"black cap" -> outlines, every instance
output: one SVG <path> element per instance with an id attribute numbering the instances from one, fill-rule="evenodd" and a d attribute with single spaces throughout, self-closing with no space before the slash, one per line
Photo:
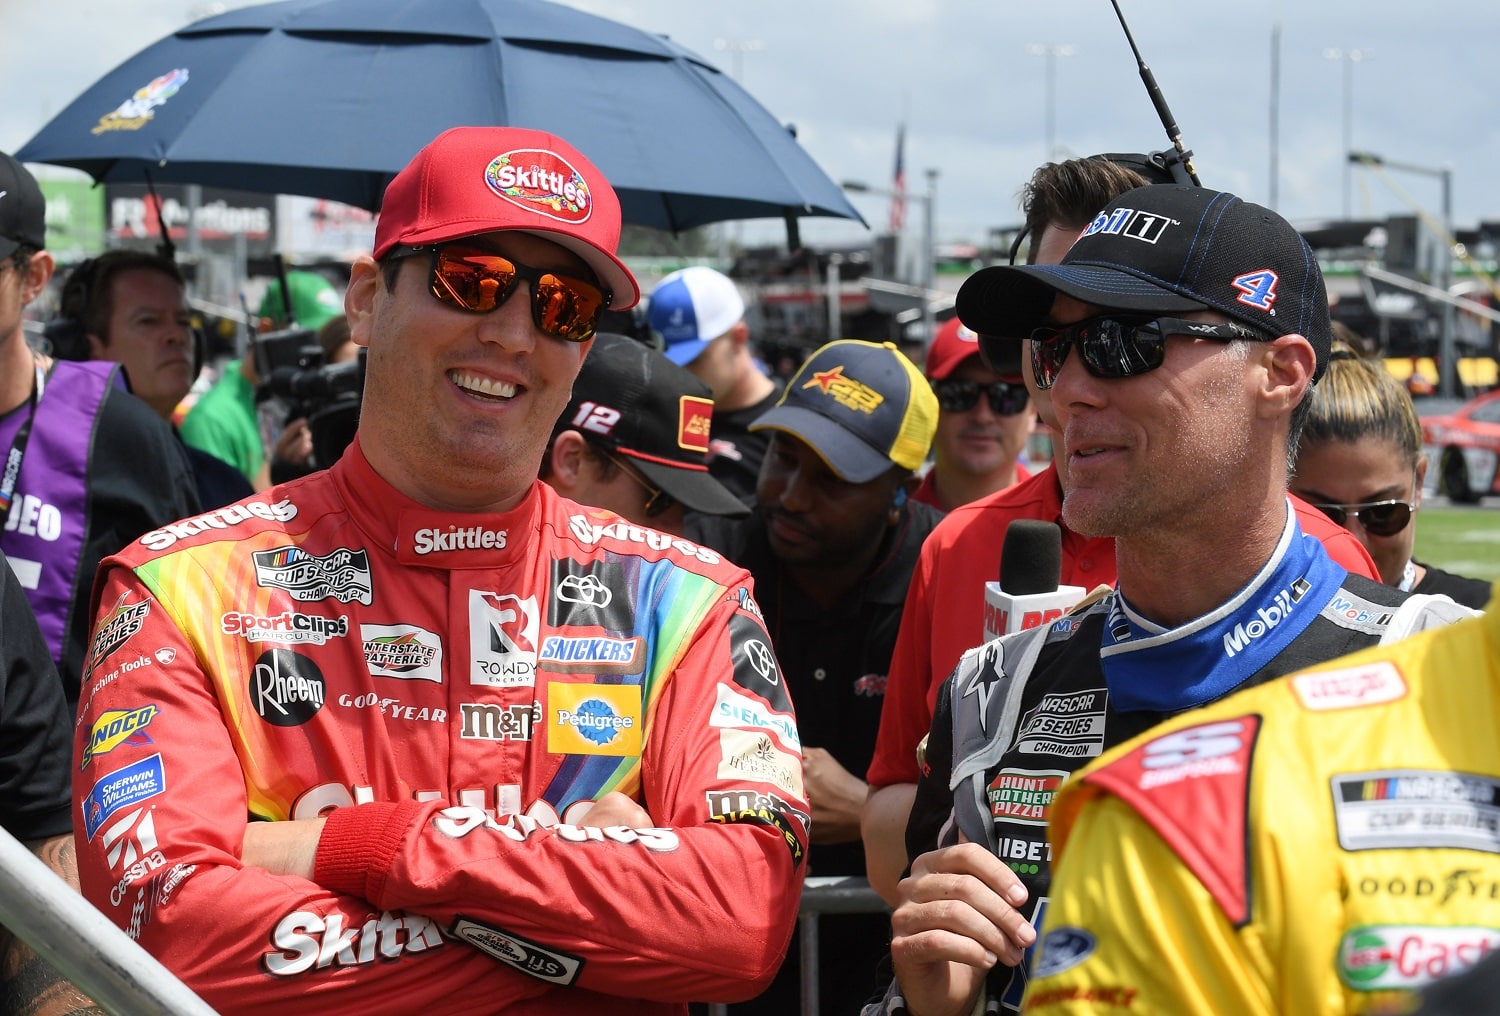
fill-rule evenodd
<path id="1" fill-rule="evenodd" d="M 23 165 L 7 154 L 0 151 L 0 259 L 9 257 L 22 245 L 40 249 L 46 246 L 45 200 L 35 179 Z"/>
<path id="2" fill-rule="evenodd" d="M 1321 377 L 1328 360 L 1332 337 L 1326 287 L 1312 250 L 1292 226 L 1277 213 L 1229 194 L 1204 188 L 1156 184 L 1127 191 L 1106 207 L 1080 235 L 1059 265 L 997 266 L 980 270 L 964 282 L 955 300 L 959 318 L 977 332 L 1021 340 L 1047 318 L 1057 292 L 1107 309 L 1163 315 L 1212 309 L 1272 336 L 1300 334 L 1314 347 L 1317 364 L 1313 380 Z"/>
<path id="3" fill-rule="evenodd" d="M 577 429 L 587 439 L 623 457 L 660 488 L 689 509 L 713 515 L 745 516 L 750 509 L 708 472 L 707 459 L 713 405 L 710 389 L 693 375 L 651 348 L 624 335 L 598 333 L 574 382 L 570 403 L 558 422 L 558 429 Z"/>

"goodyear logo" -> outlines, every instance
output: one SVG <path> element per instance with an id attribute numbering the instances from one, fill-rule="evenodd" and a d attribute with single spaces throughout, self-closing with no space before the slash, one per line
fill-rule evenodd
<path id="1" fill-rule="evenodd" d="M 109 710 L 101 714 L 94 724 L 82 752 L 80 770 L 86 769 L 94 757 L 107 754 L 128 740 L 136 746 L 152 742 L 143 729 L 160 713 L 155 703 L 144 706 L 121 710 Z"/>
<path id="2" fill-rule="evenodd" d="M 514 205 L 546 217 L 573 224 L 585 222 L 591 216 L 593 204 L 589 186 L 576 168 L 555 153 L 537 149 L 520 149 L 498 155 L 487 166 L 484 173 L 485 181 L 494 193 Z"/>
<path id="3" fill-rule="evenodd" d="M 642 746 L 641 690 L 638 686 L 552 683 L 548 688 L 548 750 L 556 754 L 580 754 L 630 757 L 640 755 Z"/>
<path id="4" fill-rule="evenodd" d="M 884 401 L 884 396 L 867 385 L 844 375 L 844 365 L 838 365 L 826 371 L 815 372 L 810 379 L 801 386 L 803 390 L 816 387 L 835 401 L 847 408 L 869 415 Z"/>

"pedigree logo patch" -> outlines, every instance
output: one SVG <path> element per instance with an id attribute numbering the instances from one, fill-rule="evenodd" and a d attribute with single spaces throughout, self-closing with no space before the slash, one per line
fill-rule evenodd
<path id="1" fill-rule="evenodd" d="M 566 160 L 551 152 L 533 149 L 519 149 L 496 156 L 485 169 L 485 183 L 500 197 L 519 207 L 552 219 L 572 224 L 583 223 L 590 218 L 593 206 L 590 188 L 579 172 Z"/>
<path id="2" fill-rule="evenodd" d="M 552 683 L 548 687 L 547 724 L 547 750 L 555 754 L 580 754 L 630 757 L 640 755 L 642 743 L 642 707 L 641 690 L 638 686 Z"/>

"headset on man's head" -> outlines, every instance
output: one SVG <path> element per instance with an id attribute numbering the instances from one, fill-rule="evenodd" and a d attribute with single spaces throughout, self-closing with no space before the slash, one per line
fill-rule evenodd
<path id="1" fill-rule="evenodd" d="M 58 315 L 44 325 L 43 333 L 50 346 L 50 353 L 54 359 L 85 361 L 93 359 L 85 322 L 95 291 L 102 264 L 107 265 L 108 253 L 82 261 L 70 271 L 64 282 L 59 298 Z M 190 330 L 193 351 L 192 376 L 195 381 L 206 361 L 208 339 L 201 328 L 193 326 Z"/>

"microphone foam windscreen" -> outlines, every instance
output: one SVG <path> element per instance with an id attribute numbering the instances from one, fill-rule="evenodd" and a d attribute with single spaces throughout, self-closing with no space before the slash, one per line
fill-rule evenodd
<path id="1" fill-rule="evenodd" d="M 1000 587 L 1003 592 L 1014 595 L 1024 595 L 1056 591 L 1059 585 L 1061 576 L 1061 529 L 1053 522 L 1029 519 L 1016 519 L 1009 524 L 1004 540 L 1000 570 Z"/>

